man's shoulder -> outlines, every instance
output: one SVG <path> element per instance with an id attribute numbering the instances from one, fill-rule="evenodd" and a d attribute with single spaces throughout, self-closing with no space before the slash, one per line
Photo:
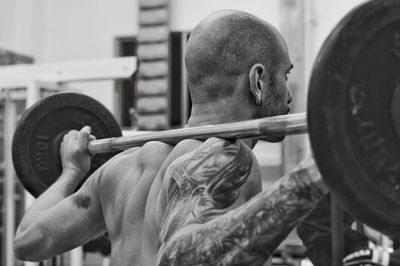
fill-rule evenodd
<path id="1" fill-rule="evenodd" d="M 135 176 L 139 176 L 145 171 L 149 169 L 154 169 L 160 166 L 165 158 L 166 158 L 173 148 L 173 146 L 160 142 L 149 142 L 141 146 L 128 149 L 114 156 L 102 166 L 94 173 L 95 178 L 98 178 L 99 182 L 103 184 L 109 185 L 109 183 L 116 183 L 123 182 L 123 177 L 128 176 L 134 177 Z"/>
<path id="2" fill-rule="evenodd" d="M 125 166 L 130 167 L 136 167 L 140 169 L 154 166 L 155 164 L 157 165 L 173 150 L 174 146 L 163 142 L 155 141 L 151 141 L 144 144 L 143 146 L 131 148 L 122 152 L 111 159 L 107 164 L 106 168 L 115 168 L 112 170 L 116 170 L 120 168 Z"/>
<path id="3" fill-rule="evenodd" d="M 260 173 L 258 164 L 252 150 L 243 142 L 239 140 L 230 140 L 213 137 L 203 141 L 181 143 L 177 148 L 182 152 L 179 157 L 175 156 L 175 160 L 170 163 L 164 183 L 165 186 L 169 187 L 168 192 L 169 195 L 179 187 L 191 190 L 199 186 L 205 186 L 209 187 L 209 192 L 217 194 L 222 191 L 227 187 L 237 189 L 245 189 L 245 195 L 254 194 L 248 191 L 259 190 L 260 186 Z M 252 188 L 257 186 L 257 190 Z"/>
<path id="4" fill-rule="evenodd" d="M 164 163 L 168 165 L 172 163 L 177 159 L 185 155 L 192 155 L 185 160 L 192 160 L 193 153 L 195 157 L 202 157 L 208 153 L 208 157 L 212 160 L 222 154 L 228 157 L 236 157 L 235 163 L 247 165 L 250 163 L 254 166 L 253 161 L 258 166 L 256 159 L 251 149 L 245 144 L 238 140 L 229 140 L 215 137 L 211 137 L 206 140 L 186 139 L 181 141 L 175 145 L 171 145 L 160 141 L 151 141 L 146 143 L 142 146 L 129 149 L 117 155 L 107 162 L 105 166 L 106 171 L 117 172 L 123 171 L 127 168 L 136 168 L 136 170 L 141 170 L 150 168 L 158 168 Z"/>
<path id="5" fill-rule="evenodd" d="M 180 164 L 177 162 L 190 161 L 199 161 L 197 167 L 214 161 L 221 167 L 232 165 L 241 165 L 252 168 L 254 166 L 259 167 L 255 156 L 251 149 L 243 141 L 232 139 L 225 139 L 216 137 L 212 137 L 205 140 L 186 139 L 180 142 L 176 145 L 171 153 L 171 157 L 174 157 L 173 164 Z M 229 163 L 226 166 L 225 163 Z M 231 161 L 231 163 L 227 162 Z"/>
<path id="6" fill-rule="evenodd" d="M 261 183 L 259 177 L 259 169 L 254 170 L 258 164 L 254 162 L 255 158 L 250 148 L 243 142 L 239 140 L 230 140 L 213 137 L 203 141 L 181 143 L 180 147 L 186 152 L 171 163 L 167 170 L 163 181 L 162 194 L 163 217 L 164 221 L 163 228 L 161 235 L 164 242 L 173 234 L 185 226 L 195 223 L 204 223 L 214 218 L 240 206 L 250 198 L 260 191 Z"/>
<path id="7" fill-rule="evenodd" d="M 151 167 L 150 168 L 161 165 L 162 163 L 165 159 L 171 152 L 174 148 L 174 145 L 171 145 L 163 142 L 157 141 L 151 141 L 146 143 L 137 150 L 136 153 L 132 155 L 141 166 L 147 168 Z"/>

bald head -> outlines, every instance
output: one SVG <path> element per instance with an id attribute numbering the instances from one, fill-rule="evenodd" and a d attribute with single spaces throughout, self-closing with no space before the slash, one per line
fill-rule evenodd
<path id="1" fill-rule="evenodd" d="M 185 57 L 185 62 L 187 70 L 189 85 L 193 103 L 211 102 L 228 97 L 236 92 L 233 88 L 240 75 L 248 75 L 248 72 L 253 65 L 257 63 L 262 63 L 273 74 L 282 54 L 287 48 L 285 43 L 279 32 L 271 25 L 260 19 L 250 14 L 244 12 L 231 10 L 225 10 L 213 13 L 198 24 L 194 29 L 189 39 Z"/>

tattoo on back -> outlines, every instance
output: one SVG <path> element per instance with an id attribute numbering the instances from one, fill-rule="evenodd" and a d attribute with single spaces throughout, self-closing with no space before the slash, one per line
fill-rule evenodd
<path id="1" fill-rule="evenodd" d="M 236 141 L 233 142 L 220 139 L 213 138 L 208 140 L 191 154 L 178 159 L 167 169 L 166 178 L 170 178 L 169 197 L 169 201 L 163 222 L 163 226 L 160 237 L 161 241 L 165 242 L 177 231 L 182 228 L 192 224 L 202 224 L 227 212 L 224 209 L 232 205 L 239 196 L 241 187 L 246 181 L 252 166 L 252 160 L 251 151 L 242 142 Z"/>
<path id="2" fill-rule="evenodd" d="M 250 152 L 241 142 L 227 143 L 221 147 L 216 143 L 221 144 L 222 140 L 213 144 L 220 148 L 212 148 L 213 145 L 203 145 L 190 156 L 183 158 L 167 172 L 177 186 L 169 201 L 160 236 L 160 247 L 158 255 L 158 265 L 263 265 L 268 258 L 279 244 L 306 215 L 324 194 L 313 183 L 308 170 L 298 170 L 287 175 L 275 183 L 273 187 L 259 194 L 240 207 L 228 212 L 223 209 L 232 204 L 240 192 L 240 187 L 246 180 L 251 168 L 252 162 Z M 205 165 L 209 158 L 216 162 L 226 148 L 236 146 L 236 151 L 230 160 L 226 159 L 223 164 L 219 164 L 219 171 L 215 167 L 213 175 Z"/>
<path id="3" fill-rule="evenodd" d="M 73 198 L 73 203 L 76 207 L 81 208 L 88 209 L 90 207 L 91 203 L 91 197 L 88 195 L 82 195 L 78 194 L 80 195 L 75 195 Z"/>

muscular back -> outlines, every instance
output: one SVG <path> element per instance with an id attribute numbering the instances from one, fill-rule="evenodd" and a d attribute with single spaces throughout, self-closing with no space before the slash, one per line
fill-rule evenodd
<path id="1" fill-rule="evenodd" d="M 163 162 L 172 150 L 173 146 L 158 142 L 150 142 L 139 148 L 137 148 L 126 151 L 108 163 L 99 177 L 99 185 L 100 203 L 109 237 L 112 245 L 111 262 L 112 265 L 141 265 L 141 253 L 143 237 L 143 224 L 145 215 L 146 203 L 150 189 Z"/>
<path id="2" fill-rule="evenodd" d="M 185 140 L 174 147 L 160 142 L 151 142 L 138 149 L 125 152 L 111 162 L 104 169 L 99 181 L 100 202 L 106 225 L 112 244 L 111 265 L 155 265 L 159 248 L 174 234 L 194 224 L 204 223 L 224 213 L 241 205 L 261 190 L 261 183 L 258 165 L 250 149 L 244 143 L 237 141 L 233 142 L 216 138 L 212 138 L 204 142 L 193 140 Z"/>

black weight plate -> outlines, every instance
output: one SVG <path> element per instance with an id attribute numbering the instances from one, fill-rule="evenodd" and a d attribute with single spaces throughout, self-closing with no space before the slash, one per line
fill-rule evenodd
<path id="1" fill-rule="evenodd" d="M 393 100 L 400 83 L 400 0 L 374 0 L 365 3 L 352 11 L 340 22 L 324 43 L 315 63 L 310 82 L 308 101 L 308 111 L 310 139 L 316 161 L 323 177 L 331 191 L 348 211 L 361 221 L 389 235 L 400 236 L 400 136 L 396 129 L 400 115 L 395 115 L 396 106 L 400 104 L 399 100 Z"/>
<path id="2" fill-rule="evenodd" d="M 33 196 L 37 197 L 53 183 L 59 176 L 62 170 L 59 149 L 62 138 L 64 134 L 73 129 L 80 130 L 83 126 L 88 125 L 92 127 L 92 133 L 98 139 L 122 136 L 121 131 L 119 126 L 112 114 L 99 102 L 85 95 L 74 93 L 58 93 L 42 99 L 25 111 L 19 121 L 13 138 L 12 149 L 12 154 L 14 166 L 18 177 L 24 186 Z M 116 154 L 114 153 L 96 154 L 91 161 L 91 168 L 88 174 L 89 175 L 102 165 L 110 158 Z"/>

